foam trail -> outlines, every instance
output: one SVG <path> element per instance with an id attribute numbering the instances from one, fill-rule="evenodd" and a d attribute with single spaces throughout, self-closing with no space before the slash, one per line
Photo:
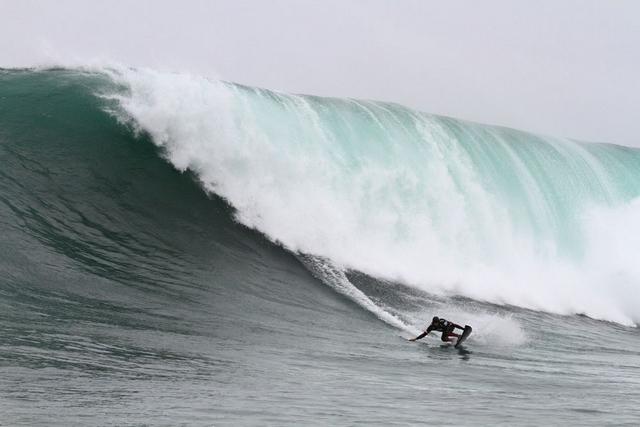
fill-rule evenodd
<path id="1" fill-rule="evenodd" d="M 392 314 L 377 305 L 365 294 L 350 282 L 343 270 L 333 265 L 327 260 L 318 257 L 306 255 L 297 255 L 300 260 L 315 277 L 331 287 L 339 293 L 345 296 L 372 313 L 382 320 L 390 325 L 413 334 L 417 334 L 418 330 Z"/>
<path id="2" fill-rule="evenodd" d="M 236 219 L 294 252 L 314 255 L 340 266 L 385 279 L 401 281 L 433 293 L 464 295 L 475 299 L 565 314 L 578 313 L 632 325 L 640 311 L 640 302 L 629 297 L 629 293 L 639 294 L 640 274 L 631 255 L 613 259 L 605 253 L 611 246 L 624 255 L 637 253 L 637 241 L 620 239 L 629 230 L 640 229 L 640 216 L 625 215 L 625 223 L 596 225 L 595 217 L 613 221 L 617 211 L 633 204 L 640 195 L 640 151 L 624 147 L 580 143 L 424 114 L 393 104 L 283 94 L 185 75 L 159 73 L 147 70 L 121 70 L 111 73 L 115 81 L 128 89 L 123 93 L 119 88 L 108 95 L 118 102 L 121 116 L 149 135 L 176 169 L 194 171 L 204 189 L 225 198 L 236 210 Z M 616 287 L 622 277 L 621 292 Z"/>

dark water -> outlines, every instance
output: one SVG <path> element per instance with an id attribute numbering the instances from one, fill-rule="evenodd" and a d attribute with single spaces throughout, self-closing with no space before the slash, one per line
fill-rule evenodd
<path id="1" fill-rule="evenodd" d="M 190 174 L 174 171 L 144 134 L 138 135 L 104 111 L 111 102 L 94 94 L 111 83 L 104 77 L 65 71 L 33 72 L 7 71 L 0 74 L 0 424 L 7 425 L 626 425 L 640 424 L 640 337 L 637 329 L 579 316 L 560 316 L 457 298 L 447 299 L 352 272 L 349 279 L 376 303 L 418 328 L 434 314 L 473 322 L 475 334 L 459 351 L 432 337 L 417 343 L 406 342 L 409 333 L 393 328 L 314 277 L 298 257 L 233 221 L 233 209 L 215 196 L 206 196 Z"/>

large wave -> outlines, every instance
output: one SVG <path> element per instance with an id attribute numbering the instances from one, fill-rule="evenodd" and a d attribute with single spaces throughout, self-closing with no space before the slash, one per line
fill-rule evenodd
<path id="1" fill-rule="evenodd" d="M 510 129 L 480 125 L 417 112 L 395 104 L 286 94 L 185 75 L 160 73 L 148 70 L 119 70 L 110 74 L 127 92 L 104 94 L 118 100 L 120 117 L 131 121 L 138 129 L 148 133 L 177 169 L 194 171 L 205 190 L 223 196 L 236 210 L 236 220 L 261 232 L 292 251 L 319 256 L 341 269 L 355 269 L 379 277 L 402 281 L 432 292 L 461 294 L 476 299 L 562 313 L 582 313 L 627 324 L 634 323 L 640 308 L 638 259 L 640 247 L 635 230 L 640 230 L 640 167 L 640 152 L 630 148 L 539 136 Z"/>
<path id="2" fill-rule="evenodd" d="M 613 145 L 583 143 L 528 134 L 510 129 L 484 126 L 416 112 L 395 104 L 284 94 L 186 75 L 160 73 L 148 70 L 103 70 L 116 85 L 95 85 L 90 89 L 111 100 L 112 113 L 150 135 L 176 169 L 193 171 L 205 190 L 222 196 L 235 208 L 235 218 L 296 253 L 312 273 L 393 325 L 410 329 L 400 318 L 382 310 L 350 284 L 344 273 L 350 269 L 409 284 L 432 293 L 462 295 L 481 300 L 566 314 L 581 313 L 626 324 L 636 323 L 640 306 L 639 285 L 640 225 L 640 151 Z"/>

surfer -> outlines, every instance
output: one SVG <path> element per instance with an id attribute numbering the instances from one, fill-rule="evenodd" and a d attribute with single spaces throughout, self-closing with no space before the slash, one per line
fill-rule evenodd
<path id="1" fill-rule="evenodd" d="M 423 338 L 432 331 L 438 331 L 442 332 L 441 340 L 445 342 L 449 342 L 456 338 L 457 342 L 456 346 L 462 342 L 464 338 L 470 334 L 471 330 L 470 326 L 463 327 L 445 319 L 434 316 L 431 323 L 426 330 L 426 331 L 416 337 L 409 340 L 410 341 L 415 341 Z M 455 328 L 462 330 L 463 334 L 454 333 Z M 461 335 L 463 339 L 460 339 Z"/>

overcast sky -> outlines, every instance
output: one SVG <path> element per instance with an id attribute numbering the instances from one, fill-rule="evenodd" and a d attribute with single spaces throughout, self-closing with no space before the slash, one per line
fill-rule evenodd
<path id="1" fill-rule="evenodd" d="M 0 0 L 0 67 L 25 66 L 59 62 L 117 61 L 123 64 L 215 76 L 232 81 L 290 92 L 394 101 L 432 113 L 442 114 L 486 123 L 499 124 L 554 135 L 640 146 L 640 1 L 552 0 L 519 1 L 387 0 L 286 0 L 172 1 Z"/>

